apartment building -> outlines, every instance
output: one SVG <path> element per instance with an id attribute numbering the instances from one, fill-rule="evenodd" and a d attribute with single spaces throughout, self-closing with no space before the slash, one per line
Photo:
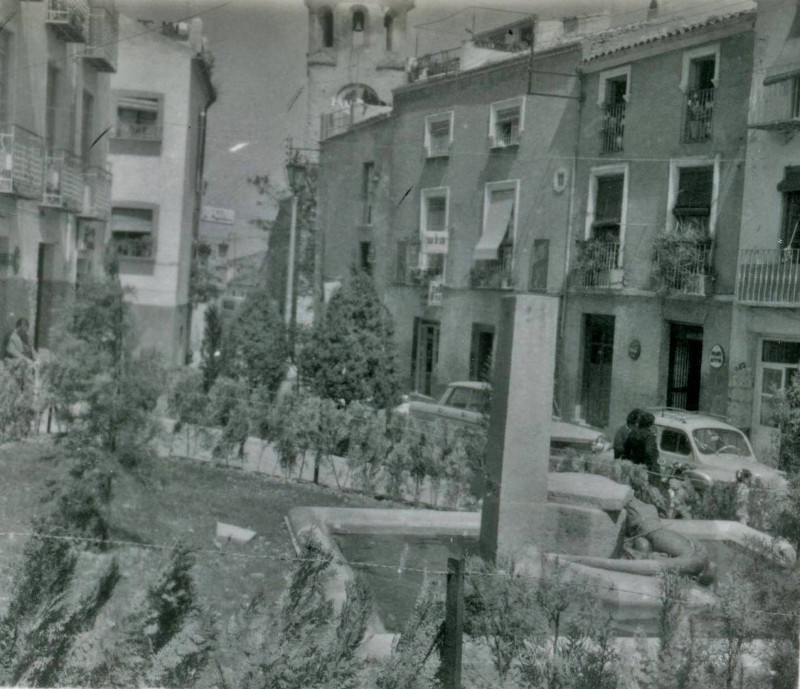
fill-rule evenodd
<path id="1" fill-rule="evenodd" d="M 120 27 L 127 39 L 120 44 L 119 68 L 112 78 L 109 159 L 115 171 L 112 193 L 112 205 L 107 242 L 118 258 L 122 285 L 132 288 L 131 300 L 140 346 L 159 350 L 167 364 L 182 365 L 189 351 L 191 309 L 189 292 L 193 242 L 198 230 L 203 184 L 203 166 L 207 110 L 216 98 L 210 76 L 213 63 L 202 33 L 202 21 L 196 18 L 187 23 L 167 24 L 155 27 L 121 15 Z"/>
<path id="2" fill-rule="evenodd" d="M 582 65 L 584 99 L 575 169 L 575 214 L 571 221 L 575 245 L 564 312 L 559 389 L 561 409 L 598 427 L 613 428 L 621 424 L 632 407 L 665 406 L 727 414 L 729 370 L 719 359 L 732 348 L 731 325 L 747 143 L 747 104 L 752 71 L 755 12 L 745 11 L 687 22 L 656 22 L 585 41 Z"/>
<path id="3" fill-rule="evenodd" d="M 108 142 L 100 136 L 105 126 L 109 104 L 109 80 L 117 65 L 117 16 L 108 5 L 92 0 L 17 0 L 3 3 L 4 24 L 0 36 L 0 307 L 3 342 L 18 318 L 26 317 L 31 323 L 36 347 L 46 348 L 59 301 L 70 294 L 80 274 L 98 264 L 109 211 L 111 178 L 107 163 Z"/>

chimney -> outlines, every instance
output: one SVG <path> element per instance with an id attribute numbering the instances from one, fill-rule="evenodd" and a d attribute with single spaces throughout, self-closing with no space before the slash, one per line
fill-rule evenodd
<path id="1" fill-rule="evenodd" d="M 651 0 L 647 13 L 647 21 L 655 19 L 658 15 L 658 0 Z"/>

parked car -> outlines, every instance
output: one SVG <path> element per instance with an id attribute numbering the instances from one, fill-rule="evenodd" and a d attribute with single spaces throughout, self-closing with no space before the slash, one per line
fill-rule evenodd
<path id="1" fill-rule="evenodd" d="M 766 486 L 782 491 L 787 489 L 788 485 L 785 473 L 758 462 L 748 439 L 742 431 L 721 419 L 706 414 L 670 409 L 653 409 L 659 454 L 659 463 L 665 468 L 678 462 L 688 465 L 684 475 L 700 490 L 716 482 L 731 483 L 736 481 L 736 472 L 741 469 L 747 469 Z"/>
<path id="2" fill-rule="evenodd" d="M 407 414 L 426 421 L 444 420 L 446 423 L 478 427 L 482 424 L 489 407 L 491 389 L 488 383 L 469 381 L 450 383 L 438 401 L 424 396 L 413 396 L 395 409 L 397 413 Z M 584 452 L 606 455 L 613 459 L 612 445 L 600 430 L 585 424 L 564 421 L 554 414 L 551 421 L 551 449 L 556 450 L 569 448 Z"/>

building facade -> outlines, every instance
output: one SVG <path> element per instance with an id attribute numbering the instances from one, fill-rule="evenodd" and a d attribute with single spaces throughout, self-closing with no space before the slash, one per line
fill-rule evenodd
<path id="1" fill-rule="evenodd" d="M 149 31 L 139 22 L 123 16 L 120 23 L 127 38 L 120 45 L 120 66 L 112 80 L 110 146 L 109 158 L 116 172 L 113 185 L 111 217 L 107 243 L 117 256 L 122 284 L 131 289 L 131 303 L 140 346 L 159 350 L 167 364 L 183 365 L 189 350 L 191 309 L 190 302 L 190 279 L 193 245 L 198 229 L 202 195 L 206 113 L 216 96 L 210 80 L 211 60 L 202 33 L 202 22 L 197 18 L 186 24 L 167 24 Z"/>
<path id="2" fill-rule="evenodd" d="M 29 319 L 36 348 L 48 348 L 50 331 L 62 299 L 70 297 L 79 274 L 98 262 L 109 209 L 111 178 L 107 165 L 108 142 L 99 137 L 104 127 L 109 100 L 109 75 L 116 70 L 117 16 L 103 4 L 74 0 L 33 2 L 24 0 L 3 3 L 4 24 L 0 36 L 0 307 L 3 344 L 18 318 Z"/>

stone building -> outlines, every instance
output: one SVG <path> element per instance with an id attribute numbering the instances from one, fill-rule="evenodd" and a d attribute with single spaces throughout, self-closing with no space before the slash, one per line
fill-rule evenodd
<path id="1" fill-rule="evenodd" d="M 131 303 L 140 346 L 157 349 L 169 365 L 183 364 L 189 349 L 191 308 L 189 291 L 193 241 L 197 234 L 201 207 L 207 110 L 217 97 L 210 79 L 212 62 L 202 32 L 202 20 L 195 18 L 188 23 L 165 24 L 150 31 L 138 21 L 123 16 L 121 26 L 127 38 L 120 46 L 120 66 L 112 81 L 111 129 L 109 158 L 115 170 L 108 244 L 119 258 L 122 285 L 132 288 Z"/>
<path id="2" fill-rule="evenodd" d="M 18 317 L 30 320 L 36 348 L 49 347 L 49 332 L 61 299 L 71 294 L 79 274 L 97 262 L 109 210 L 111 177 L 107 165 L 108 141 L 102 137 L 109 100 L 109 75 L 117 69 L 117 15 L 100 2 L 77 0 L 44 1 L 8 0 L 2 4 L 3 26 L 0 35 L 0 303 L 2 346 Z"/>

